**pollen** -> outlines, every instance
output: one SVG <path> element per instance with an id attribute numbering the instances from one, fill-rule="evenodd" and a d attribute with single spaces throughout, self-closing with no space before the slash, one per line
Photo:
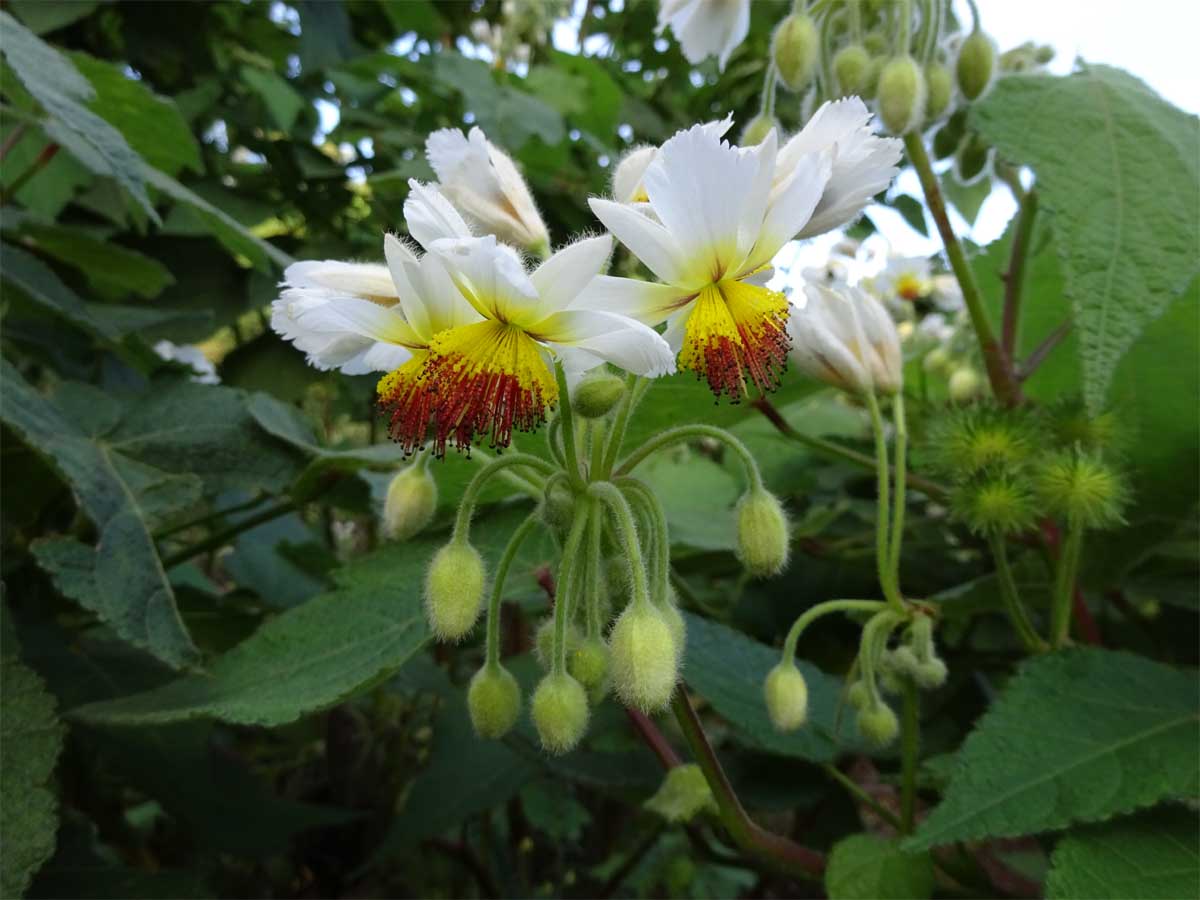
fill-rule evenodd
<path id="1" fill-rule="evenodd" d="M 900 275 L 896 280 L 895 285 L 897 294 L 905 300 L 914 301 L 924 296 L 926 292 L 921 279 L 915 273 L 907 272 Z"/>
<path id="2" fill-rule="evenodd" d="M 730 279 L 705 287 L 695 300 L 686 324 L 686 333 L 679 359 L 680 368 L 692 370 L 705 379 L 716 396 L 727 395 L 732 402 L 739 402 L 747 392 L 746 376 L 762 393 L 775 389 L 785 368 L 790 342 L 786 328 L 789 307 L 784 294 L 760 286 Z"/>
<path id="3" fill-rule="evenodd" d="M 490 446 L 500 448 L 510 445 L 513 431 L 532 431 L 545 421 L 546 411 L 558 402 L 558 389 L 539 344 L 520 328 L 503 322 L 485 321 L 444 331 L 434 336 L 429 351 L 415 376 L 405 374 L 405 366 L 380 382 L 380 403 L 391 411 L 391 435 L 410 453 L 425 444 L 427 426 L 432 426 L 433 453 L 441 458 L 449 445 L 468 452 L 476 437 L 486 435 Z"/>

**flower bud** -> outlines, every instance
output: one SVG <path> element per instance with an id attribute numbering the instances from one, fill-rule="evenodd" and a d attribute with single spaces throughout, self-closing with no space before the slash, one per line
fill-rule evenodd
<path id="1" fill-rule="evenodd" d="M 880 73 L 877 98 L 880 118 L 891 133 L 901 135 L 915 128 L 922 121 L 925 98 L 925 84 L 920 67 L 910 55 L 896 56 L 887 62 Z"/>
<path id="2" fill-rule="evenodd" d="M 1122 511 L 1128 499 L 1128 492 L 1123 479 L 1119 473 L 1096 456 L 1067 451 L 1053 456 L 1042 465 L 1036 475 L 1036 493 L 1048 513 L 1066 518 L 1071 524 L 1091 528 L 1111 527 L 1123 521 Z"/>
<path id="3" fill-rule="evenodd" d="M 773 128 L 777 128 L 778 124 L 774 117 L 761 112 L 744 127 L 739 139 L 739 145 L 745 147 L 754 146 L 762 142 Z"/>
<path id="4" fill-rule="evenodd" d="M 777 575 L 786 566 L 789 554 L 789 529 L 786 515 L 778 499 L 771 493 L 761 488 L 749 490 L 740 500 L 736 511 L 737 519 L 737 556 L 749 573 L 759 579 Z"/>
<path id="5" fill-rule="evenodd" d="M 614 169 L 612 188 L 614 199 L 621 203 L 645 202 L 649 200 L 642 180 L 646 170 L 657 154 L 659 148 L 652 146 L 637 147 L 625 154 Z"/>
<path id="6" fill-rule="evenodd" d="M 967 100 L 973 101 L 983 94 L 991 82 L 994 73 L 996 52 L 992 40 L 981 31 L 976 30 L 966 38 L 960 49 L 956 65 L 956 72 L 959 89 Z"/>
<path id="7" fill-rule="evenodd" d="M 972 366 L 959 366 L 951 375 L 948 385 L 949 396 L 953 401 L 961 403 L 974 399 L 980 392 L 983 385 L 981 376 Z"/>
<path id="8" fill-rule="evenodd" d="M 899 731 L 899 725 L 896 714 L 887 704 L 881 702 L 859 711 L 856 722 L 858 730 L 867 741 L 878 748 L 882 748 L 894 741 Z"/>
<path id="9" fill-rule="evenodd" d="M 583 639 L 568 657 L 568 671 L 590 694 L 605 683 L 610 670 L 610 652 L 607 644 L 599 637 Z"/>
<path id="10" fill-rule="evenodd" d="M 933 690 L 943 686 L 948 676 L 948 670 L 944 661 L 936 655 L 929 659 L 918 663 L 913 672 L 913 679 L 919 688 L 923 690 Z"/>
<path id="11" fill-rule="evenodd" d="M 811 80 L 819 57 L 820 41 L 817 27 L 808 15 L 791 14 L 784 18 L 775 31 L 772 41 L 773 59 L 780 79 L 789 90 L 797 92 L 806 87 Z"/>
<path id="12" fill-rule="evenodd" d="M 546 617 L 539 626 L 536 632 L 534 643 L 534 655 L 545 670 L 551 670 L 555 658 L 554 649 L 555 623 L 553 615 Z M 568 659 L 577 650 L 581 642 L 580 632 L 574 623 L 568 622 L 566 628 L 565 642 Z"/>
<path id="13" fill-rule="evenodd" d="M 861 710 L 865 708 L 869 705 L 871 699 L 869 690 L 866 683 L 860 679 L 854 682 L 847 687 L 845 695 L 845 700 L 850 706 L 856 710 Z"/>
<path id="14" fill-rule="evenodd" d="M 702 770 L 696 763 L 675 766 L 669 769 L 658 791 L 644 804 L 646 808 L 659 814 L 672 823 L 688 822 L 701 812 L 717 812 L 718 808 L 710 787 Z"/>
<path id="15" fill-rule="evenodd" d="M 478 552 L 469 543 L 453 540 L 435 552 L 427 573 L 425 603 L 428 621 L 435 636 L 441 641 L 458 641 L 469 632 L 477 619 L 482 604 L 485 576 L 484 563 Z"/>
<path id="16" fill-rule="evenodd" d="M 686 647 L 686 623 L 674 599 L 673 589 L 668 588 L 671 597 L 670 602 L 660 611 L 669 629 L 675 651 L 677 665 L 682 665 Z"/>
<path id="17" fill-rule="evenodd" d="M 879 665 L 880 673 L 889 673 L 904 678 L 911 677 L 919 662 L 918 657 L 911 646 L 901 645 L 888 651 L 881 657 Z"/>
<path id="18" fill-rule="evenodd" d="M 778 663 L 768 674 L 764 683 L 764 692 L 768 713 L 774 727 L 781 732 L 793 731 L 803 725 L 807 717 L 808 691 L 804 676 L 791 661 Z"/>
<path id="19" fill-rule="evenodd" d="M 600 369 L 589 374 L 583 378 L 575 389 L 572 398 L 573 408 L 577 414 L 588 419 L 598 419 L 604 417 L 618 404 L 625 392 L 625 380 L 610 372 Z"/>
<path id="20" fill-rule="evenodd" d="M 617 694 L 624 704 L 648 713 L 661 709 L 669 703 L 677 678 L 677 652 L 669 625 L 658 610 L 645 604 L 634 603 L 628 606 L 617 620 L 610 635 L 614 685 Z"/>
<path id="21" fill-rule="evenodd" d="M 864 36 L 863 41 L 863 46 L 868 52 L 874 56 L 880 56 L 888 52 L 890 45 L 890 37 L 881 30 L 871 32 Z"/>
<path id="22" fill-rule="evenodd" d="M 489 739 L 499 739 L 511 729 L 519 713 L 521 702 L 520 688 L 515 678 L 506 668 L 498 665 L 486 665 L 475 673 L 470 682 L 467 698 L 470 719 L 478 736 Z"/>
<path id="23" fill-rule="evenodd" d="M 934 374 L 944 373 L 948 368 L 951 362 L 951 357 L 947 349 L 942 346 L 937 346 L 928 352 L 922 360 L 922 366 L 927 373 Z"/>
<path id="24" fill-rule="evenodd" d="M 574 519 L 576 497 L 565 478 L 555 477 L 547 483 L 540 507 L 540 514 L 542 519 L 550 529 L 562 539 L 564 539 Z"/>
<path id="25" fill-rule="evenodd" d="M 851 44 L 838 51 L 833 60 L 833 70 L 840 95 L 844 97 L 862 95 L 866 86 L 872 59 L 866 49 L 859 44 Z"/>
<path id="26" fill-rule="evenodd" d="M 562 754 L 570 751 L 579 743 L 586 729 L 589 716 L 589 710 L 586 693 L 577 680 L 568 674 L 559 672 L 546 675 L 535 690 L 531 705 L 532 717 L 544 749 L 551 753 Z"/>
<path id="27" fill-rule="evenodd" d="M 870 100 L 877 97 L 880 78 L 887 61 L 884 56 L 872 56 L 865 72 L 860 96 L 865 100 Z"/>
<path id="28" fill-rule="evenodd" d="M 925 114 L 926 121 L 932 122 L 941 117 L 950 106 L 953 97 L 954 79 L 947 67 L 937 62 L 930 62 L 925 69 L 925 79 L 927 91 Z"/>
<path id="29" fill-rule="evenodd" d="M 435 480 L 424 465 L 417 463 L 402 470 L 393 478 L 389 486 L 384 504 L 383 523 L 385 535 L 393 540 L 406 541 L 423 531 L 433 518 L 436 509 L 438 493 Z"/>

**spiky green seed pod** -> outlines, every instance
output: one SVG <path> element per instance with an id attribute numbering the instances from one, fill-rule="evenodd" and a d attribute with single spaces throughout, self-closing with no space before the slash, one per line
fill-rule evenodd
<path id="1" fill-rule="evenodd" d="M 974 405 L 952 411 L 935 421 L 929 432 L 928 446 L 933 450 L 930 461 L 939 472 L 956 480 L 963 481 L 986 471 L 1013 473 L 1033 460 L 1038 446 L 1037 433 L 1029 417 L 1022 410 L 1010 410 L 988 405 Z"/>
<path id="2" fill-rule="evenodd" d="M 743 495 L 736 510 L 737 526 L 737 556 L 749 573 L 757 578 L 766 578 L 776 575 L 787 566 L 790 548 L 789 526 L 786 515 L 779 500 L 771 493 L 761 488 L 753 488 Z"/>
<path id="3" fill-rule="evenodd" d="M 479 615 L 482 604 L 485 578 L 484 563 L 478 552 L 468 543 L 453 540 L 436 552 L 431 562 L 426 577 L 425 606 L 430 628 L 440 641 L 458 641 L 468 634 Z"/>
<path id="4" fill-rule="evenodd" d="M 467 697 L 469 713 L 473 727 L 480 738 L 499 739 L 509 731 L 516 721 L 521 705 L 520 687 L 512 674 L 501 665 L 490 666 L 484 665 L 471 679 Z"/>
<path id="5" fill-rule="evenodd" d="M 820 54 L 820 39 L 817 26 L 808 15 L 791 14 L 784 18 L 774 32 L 772 39 L 772 56 L 780 79 L 789 90 L 796 92 L 803 90 L 811 82 Z"/>
<path id="6" fill-rule="evenodd" d="M 605 684 L 608 678 L 610 667 L 610 651 L 608 646 L 600 637 L 584 639 L 568 656 L 568 669 L 571 675 L 579 681 L 589 693 Z"/>
<path id="7" fill-rule="evenodd" d="M 959 89 L 967 100 L 974 101 L 982 95 L 991 83 L 995 68 L 996 50 L 991 38 L 981 31 L 975 31 L 963 41 L 956 63 L 956 72 Z"/>
<path id="8" fill-rule="evenodd" d="M 419 463 L 404 468 L 392 479 L 386 495 L 383 516 L 383 531 L 390 540 L 406 541 L 418 534 L 428 526 L 436 511 L 438 495 L 436 482 L 425 466 Z"/>
<path id="9" fill-rule="evenodd" d="M 531 702 L 531 714 L 543 748 L 553 754 L 567 753 L 577 745 L 585 733 L 589 717 L 589 708 L 585 690 L 576 679 L 568 674 L 559 672 L 546 675 L 538 685 Z"/>
<path id="10" fill-rule="evenodd" d="M 778 127 L 778 123 L 774 117 L 760 112 L 743 129 L 739 138 L 739 145 L 745 147 L 754 146 L 762 142 L 771 130 Z"/>
<path id="11" fill-rule="evenodd" d="M 670 627 L 658 609 L 643 604 L 631 603 L 617 620 L 610 635 L 610 645 L 614 688 L 623 704 L 648 713 L 659 711 L 668 704 L 675 687 L 678 674 L 678 658 Z"/>
<path id="12" fill-rule="evenodd" d="M 794 731 L 803 725 L 806 720 L 808 705 L 808 691 L 805 679 L 793 662 L 781 662 L 771 669 L 764 682 L 764 695 L 768 713 L 773 725 L 778 731 L 785 732 Z"/>
<path id="13" fill-rule="evenodd" d="M 554 617 L 550 614 L 539 625 L 536 632 L 534 642 L 534 654 L 540 664 L 548 671 L 553 667 L 554 657 L 554 647 L 555 625 Z M 567 622 L 565 632 L 565 640 L 568 659 L 579 647 L 582 641 L 582 636 L 577 626 L 572 622 Z"/>
<path id="14" fill-rule="evenodd" d="M 886 128 L 893 134 L 903 135 L 919 125 L 923 117 L 926 88 L 921 68 L 910 55 L 895 56 L 885 64 L 880 74 L 877 95 L 879 114 Z"/>
<path id="15" fill-rule="evenodd" d="M 1047 412 L 1046 418 L 1054 436 L 1056 443 L 1065 448 L 1080 448 L 1086 450 L 1102 450 L 1112 448 L 1118 444 L 1119 426 L 1117 418 L 1109 411 L 1094 416 L 1090 414 L 1083 403 L 1076 399 L 1060 400 L 1051 406 Z"/>
<path id="16" fill-rule="evenodd" d="M 843 97 L 863 95 L 866 87 L 871 63 L 870 53 L 862 46 L 857 44 L 850 44 L 838 51 L 833 60 L 833 70 L 839 93 Z"/>
<path id="17" fill-rule="evenodd" d="M 886 746 L 895 740 L 899 732 L 899 724 L 895 712 L 886 704 L 882 702 L 874 705 L 870 705 L 859 711 L 856 722 L 859 733 L 870 743 L 876 747 L 881 748 Z"/>
<path id="18" fill-rule="evenodd" d="M 1095 455 L 1069 451 L 1053 455 L 1040 465 L 1035 475 L 1035 490 L 1039 499 L 1048 513 L 1067 519 L 1069 523 L 1087 528 L 1108 528 L 1123 522 L 1123 510 L 1128 501 L 1128 491 L 1123 476 L 1114 468 Z"/>
<path id="19" fill-rule="evenodd" d="M 573 392 L 572 405 L 575 412 L 584 418 L 597 419 L 604 417 L 619 403 L 625 392 L 625 381 L 620 377 L 603 369 L 598 369 L 583 378 Z"/>
<path id="20" fill-rule="evenodd" d="M 979 395 L 983 386 L 983 380 L 978 371 L 972 367 L 964 365 L 959 367 L 951 374 L 948 384 L 948 390 L 951 400 L 960 403 L 964 403 L 973 399 Z"/>
<path id="21" fill-rule="evenodd" d="M 972 531 L 981 535 L 1010 535 L 1023 533 L 1032 528 L 1037 519 L 1038 509 L 1033 493 L 1025 478 L 1000 471 L 989 471 L 959 486 L 951 496 L 951 507 L 955 517 L 965 522 Z"/>
<path id="22" fill-rule="evenodd" d="M 934 122 L 947 112 L 953 99 L 954 79 L 947 67 L 937 62 L 930 62 L 925 69 L 925 78 L 927 93 L 925 112 L 925 122 Z"/>

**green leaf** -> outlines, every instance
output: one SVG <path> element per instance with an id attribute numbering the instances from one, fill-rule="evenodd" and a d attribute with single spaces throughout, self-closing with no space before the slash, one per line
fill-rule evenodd
<path id="1" fill-rule="evenodd" d="M 62 317 L 93 335 L 111 340 L 118 338 L 117 330 L 94 315 L 85 302 L 64 285 L 55 273 L 39 259 L 20 247 L 4 243 L 4 264 L 0 272 L 0 278 L 9 286 L 15 288 L 35 303 Z"/>
<path id="2" fill-rule="evenodd" d="M 283 78 L 273 71 L 247 65 L 242 67 L 241 73 L 242 79 L 262 100 L 272 118 L 281 130 L 289 132 L 306 104 L 305 99 Z"/>
<path id="3" fill-rule="evenodd" d="M 118 130 L 86 106 L 96 97 L 93 88 L 68 59 L 36 36 L 5 12 L 0 11 L 0 24 L 6 35 L 4 54 L 23 85 L 45 110 L 50 118 L 44 123 L 47 135 L 68 150 L 82 163 L 95 172 L 115 178 L 141 206 L 155 223 L 161 222 L 146 193 L 144 163 Z"/>
<path id="4" fill-rule="evenodd" d="M 686 663 L 683 674 L 689 686 L 709 701 L 715 710 L 733 726 L 736 734 L 743 742 L 770 752 L 820 762 L 831 761 L 840 753 L 858 749 L 851 722 L 842 723 L 840 735 L 835 725 L 841 683 L 802 659 L 797 663 L 807 682 L 809 694 L 809 720 L 799 731 L 786 734 L 778 732 L 772 725 L 766 711 L 762 685 L 769 670 L 779 662 L 780 652 L 725 626 L 691 614 L 685 614 L 687 625 Z"/>
<path id="5" fill-rule="evenodd" d="M 909 195 L 899 195 L 888 201 L 902 216 L 909 226 L 922 235 L 928 237 L 928 227 L 926 222 L 923 204 L 915 198 Z"/>
<path id="6" fill-rule="evenodd" d="M 1154 900 L 1159 898 L 1195 896 L 1200 882 L 1200 824 L 1194 811 L 1175 809 L 1157 812 L 1071 833 L 1061 839 L 1054 850 L 1045 895 L 1052 900 Z"/>
<path id="7" fill-rule="evenodd" d="M 932 896 L 934 877 L 933 863 L 928 853 L 905 853 L 896 842 L 874 834 L 856 834 L 841 840 L 831 849 L 825 874 L 825 888 L 831 900 L 919 900 Z"/>
<path id="8" fill-rule="evenodd" d="M 167 268 L 155 259 L 80 229 L 53 225 L 25 224 L 20 231 L 43 253 L 80 270 L 95 290 L 113 297 L 118 297 L 131 293 L 147 299 L 155 297 L 166 287 L 175 282 L 175 278 Z"/>
<path id="9" fill-rule="evenodd" d="M 956 841 L 1035 834 L 1081 822 L 1100 821 L 1176 795 L 1195 795 L 1200 787 L 1195 761 L 1200 753 L 1200 685 L 1194 672 L 1181 671 L 1128 653 L 1088 648 L 1060 652 L 1027 661 L 976 726 L 958 754 L 954 777 L 941 803 L 922 824 L 908 844 L 917 850 Z"/>
<path id="10" fill-rule="evenodd" d="M 35 34 L 40 35 L 62 28 L 90 15 L 99 6 L 99 0 L 10 0 L 9 6 L 20 20 Z"/>
<path id="11" fill-rule="evenodd" d="M 0 705 L 4 709 L 0 721 L 0 742 L 4 746 L 0 759 L 0 842 L 5 850 L 0 857 L 0 892 L 6 897 L 22 897 L 35 873 L 54 852 L 58 819 L 57 798 L 49 785 L 63 741 L 64 728 L 56 716 L 54 698 L 47 692 L 41 679 L 20 661 L 14 635 L 10 630 L 7 607 L 0 609 L 0 627 L 3 631 L 3 648 L 0 652 Z"/>
<path id="12" fill-rule="evenodd" d="M 73 487 L 84 510 L 97 528 L 98 540 L 95 549 L 70 538 L 45 539 L 33 545 L 38 564 L 50 572 L 60 590 L 110 623 L 119 635 L 177 668 L 193 660 L 197 652 L 178 614 L 173 595 L 150 534 L 150 523 L 130 479 L 136 478 L 141 491 L 178 488 L 181 484 L 165 473 L 135 463 L 132 467 L 109 447 L 99 442 L 34 390 L 7 361 L 0 361 L 5 395 L 0 415 L 32 448 L 55 465 Z"/>
<path id="13" fill-rule="evenodd" d="M 147 163 L 172 175 L 186 167 L 197 173 L 204 172 L 199 146 L 185 120 L 173 101 L 156 94 L 142 81 L 127 76 L 122 68 L 78 51 L 68 55 L 77 68 L 90 82 L 96 94 L 90 108 L 122 133 L 131 146 Z"/>
<path id="14" fill-rule="evenodd" d="M 1042 204 L 1057 215 L 1060 253 L 1066 292 L 1074 307 L 1084 376 L 1084 399 L 1095 412 L 1103 406 L 1117 363 L 1151 321 L 1158 317 L 1200 271 L 1195 250 L 1200 240 L 1200 224 L 1195 203 L 1200 165 L 1195 149 L 1196 118 L 1170 106 L 1128 73 L 1102 66 L 1088 66 L 1067 77 L 1032 75 L 1002 79 L 984 101 L 972 109 L 972 125 L 1007 158 L 1033 167 Z"/>

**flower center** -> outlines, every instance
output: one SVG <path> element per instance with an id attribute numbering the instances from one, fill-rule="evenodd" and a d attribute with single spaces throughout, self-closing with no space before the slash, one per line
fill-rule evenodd
<path id="1" fill-rule="evenodd" d="M 688 316 L 684 342 L 679 358 L 679 366 L 705 377 L 717 397 L 723 393 L 736 403 L 746 394 L 745 374 L 761 391 L 770 391 L 778 386 L 780 376 L 785 369 L 790 342 L 786 329 L 789 307 L 784 294 L 731 278 L 706 287 L 699 293 Z"/>
<path id="2" fill-rule="evenodd" d="M 434 336 L 421 364 L 413 372 L 412 361 L 379 382 L 380 404 L 391 411 L 391 435 L 410 453 L 424 445 L 427 425 L 433 424 L 434 454 L 441 457 L 450 443 L 460 450 L 468 450 L 477 434 L 487 434 L 492 447 L 505 447 L 511 442 L 512 430 L 531 431 L 544 422 L 546 410 L 558 401 L 558 389 L 538 343 L 517 326 L 495 321 L 486 321 L 443 331 Z"/>
<path id="3" fill-rule="evenodd" d="M 911 301 L 916 300 L 924 296 L 925 291 L 921 280 L 918 276 L 912 273 L 903 273 L 896 279 L 896 290 L 898 295 L 904 299 Z"/>

